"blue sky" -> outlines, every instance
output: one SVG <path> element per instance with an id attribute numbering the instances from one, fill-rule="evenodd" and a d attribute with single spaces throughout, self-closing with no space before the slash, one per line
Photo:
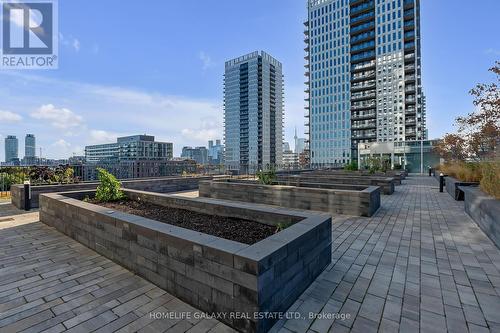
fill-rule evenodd
<path id="1" fill-rule="evenodd" d="M 24 134 L 34 133 L 45 157 L 60 158 L 82 153 L 83 147 L 88 144 L 114 141 L 117 135 L 149 133 L 161 140 L 174 142 L 174 153 L 178 156 L 183 145 L 206 145 L 208 140 L 222 137 L 222 110 L 224 61 L 255 50 L 265 50 L 283 63 L 285 78 L 285 113 L 286 141 L 292 141 L 294 127 L 303 132 L 304 45 L 302 23 L 306 16 L 306 0 L 151 0 L 146 2 L 109 0 L 59 0 L 59 28 L 60 34 L 59 69 L 54 71 L 0 71 L 0 140 L 10 133 L 20 137 L 20 158 L 23 154 Z M 475 83 L 491 81 L 493 77 L 486 72 L 500 56 L 500 29 L 497 22 L 500 5 L 499 0 L 482 0 L 478 2 L 443 0 L 422 0 L 422 48 L 424 90 L 427 96 L 428 125 L 431 138 L 453 130 L 452 123 L 455 116 L 471 111 L 473 107 L 467 92 Z M 4 159 L 3 142 L 0 146 L 0 160 Z"/>

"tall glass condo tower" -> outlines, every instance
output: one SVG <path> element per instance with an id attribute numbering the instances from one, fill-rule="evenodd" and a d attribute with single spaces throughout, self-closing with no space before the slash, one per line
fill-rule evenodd
<path id="1" fill-rule="evenodd" d="M 420 0 L 308 0 L 308 18 L 305 23 L 306 61 L 306 132 L 309 142 L 311 166 L 340 166 L 357 159 L 358 144 L 370 142 L 410 141 L 426 139 L 425 98 L 423 94 L 421 80 L 420 25 Z"/>
<path id="2" fill-rule="evenodd" d="M 264 51 L 251 53 L 225 62 L 224 89 L 224 128 L 225 150 L 225 165 L 228 170 L 234 170 L 242 173 L 279 167 L 282 163 L 283 127 L 283 87 L 282 64 Z"/>

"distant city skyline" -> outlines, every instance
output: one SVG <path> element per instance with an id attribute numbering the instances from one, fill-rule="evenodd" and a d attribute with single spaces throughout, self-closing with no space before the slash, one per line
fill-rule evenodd
<path id="1" fill-rule="evenodd" d="M 222 137 L 222 78 L 225 60 L 257 49 L 266 50 L 282 62 L 285 76 L 285 141 L 292 143 L 295 126 L 302 137 L 304 130 L 303 85 L 304 77 L 303 22 L 307 14 L 306 1 L 256 0 L 251 4 L 226 0 L 207 2 L 191 0 L 154 1 L 155 12 L 125 1 L 111 0 L 99 4 L 99 11 L 82 0 L 59 2 L 60 52 L 59 69 L 54 71 L 0 71 L 0 141 L 8 135 L 15 135 L 22 140 L 26 133 L 35 133 L 38 147 L 42 147 L 44 157 L 61 158 L 83 154 L 84 145 L 114 141 L 119 136 L 148 132 L 155 135 L 158 140 L 174 142 L 174 156 L 179 156 L 183 146 L 206 145 L 207 140 Z M 485 0 L 478 5 L 472 3 L 458 6 L 452 0 L 432 1 L 423 0 L 421 4 L 423 86 L 427 99 L 429 139 L 454 130 L 452 124 L 455 117 L 473 110 L 472 100 L 467 91 L 477 83 L 492 81 L 493 77 L 487 71 L 500 57 L 500 41 L 497 37 L 496 15 L 500 10 L 500 1 Z M 115 19 L 116 7 L 122 16 L 135 17 L 137 25 Z M 0 145 L 0 161 L 5 159 L 4 145 Z M 88 17 L 92 17 L 92 24 L 88 25 Z M 171 34 L 180 30 L 183 34 Z"/>

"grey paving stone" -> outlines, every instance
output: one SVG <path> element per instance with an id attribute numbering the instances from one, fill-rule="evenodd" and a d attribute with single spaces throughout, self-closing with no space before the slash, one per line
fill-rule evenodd
<path id="1" fill-rule="evenodd" d="M 445 307 L 446 321 L 447 328 L 449 332 L 462 332 L 466 333 L 468 330 L 464 315 L 462 309 L 458 307 L 454 307 L 446 305 Z"/>
<path id="2" fill-rule="evenodd" d="M 489 295 L 481 293 L 476 293 L 477 299 L 479 303 L 480 307 L 483 312 L 484 316 L 488 322 L 492 322 L 500 324 L 500 297 L 495 295 Z"/>
<path id="3" fill-rule="evenodd" d="M 464 304 L 462 307 L 466 320 L 469 323 L 475 324 L 481 326 L 487 326 L 483 313 L 479 307 L 476 307 Z"/>
<path id="4" fill-rule="evenodd" d="M 361 305 L 358 315 L 370 320 L 378 324 L 382 315 L 383 310 L 385 301 L 384 299 L 370 294 L 367 294 L 364 299 Z"/>
<path id="5" fill-rule="evenodd" d="M 446 321 L 445 316 L 426 311 L 422 311 L 420 318 L 420 327 L 422 331 L 427 332 L 446 332 Z"/>
<path id="6" fill-rule="evenodd" d="M 342 314 L 350 315 L 346 318 L 342 320 L 336 320 L 335 322 L 340 324 L 346 327 L 352 327 L 353 324 L 358 312 L 361 305 L 361 304 L 355 301 L 348 299 L 347 299 L 340 311 L 341 315 Z"/>
<path id="7" fill-rule="evenodd" d="M 437 295 L 440 297 L 431 297 L 426 295 L 422 295 L 421 300 L 420 308 L 423 310 L 441 315 L 445 315 L 444 314 L 443 302 L 439 294 Z"/>
<path id="8" fill-rule="evenodd" d="M 378 328 L 378 323 L 370 320 L 366 318 L 359 316 L 358 316 L 354 322 L 351 332 L 356 333 L 364 333 L 377 332 Z"/>
<path id="9" fill-rule="evenodd" d="M 400 332 L 404 333 L 409 332 L 420 332 L 420 326 L 419 322 L 408 318 L 403 317 L 401 320 L 400 327 Z"/>

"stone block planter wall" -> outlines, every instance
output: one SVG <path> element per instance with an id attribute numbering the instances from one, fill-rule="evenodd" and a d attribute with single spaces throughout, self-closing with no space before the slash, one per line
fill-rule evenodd
<path id="1" fill-rule="evenodd" d="M 372 174 L 367 171 L 357 171 L 337 170 L 327 171 L 320 170 L 301 174 L 304 175 L 332 176 L 340 175 L 341 176 L 357 176 L 380 177 L 389 177 L 394 178 L 396 185 L 400 185 L 402 181 L 406 178 L 407 174 L 405 171 L 395 170 L 388 171 L 384 173 L 385 172 L 376 172 Z"/>
<path id="2" fill-rule="evenodd" d="M 309 183 L 322 183 L 358 185 L 373 186 L 377 186 L 381 187 L 383 195 L 384 194 L 390 195 L 394 193 L 395 187 L 395 182 L 394 178 L 388 177 L 359 176 L 333 175 L 329 176 L 323 175 L 294 175 L 286 177 L 284 176 L 279 176 L 276 178 L 280 181 L 294 181 L 294 179 L 300 179 L 300 182 Z"/>
<path id="3" fill-rule="evenodd" d="M 286 229 L 255 244 L 248 245 L 232 241 L 132 215 L 115 211 L 78 200 L 91 192 L 60 194 L 53 193 L 40 195 L 40 220 L 154 283 L 165 290 L 202 311 L 211 312 L 223 312 L 229 314 L 221 321 L 243 332 L 267 332 L 276 321 L 271 318 L 260 318 L 254 313 L 285 312 L 331 261 L 331 219 L 329 215 L 302 211 L 294 211 L 245 203 L 224 202 L 206 198 L 183 198 L 165 194 L 157 194 L 125 189 L 127 196 L 158 204 L 164 204 L 202 212 L 256 218 L 262 223 L 274 224 L 280 221 L 291 221 L 296 222 Z M 230 316 L 236 312 L 239 317 Z"/>
<path id="4" fill-rule="evenodd" d="M 361 216 L 372 216 L 380 206 L 380 191 L 379 187 L 369 186 L 362 190 L 346 190 L 302 187 L 279 185 L 263 185 L 252 183 L 226 181 L 200 181 L 199 192 L 200 197 L 204 197 L 253 203 L 266 204 L 299 209 L 322 211 L 328 212 L 332 214 L 343 214 Z"/>
<path id="5" fill-rule="evenodd" d="M 152 178 L 128 180 L 121 181 L 122 186 L 126 188 L 163 193 L 194 189 L 197 189 L 200 180 L 210 180 L 215 178 L 211 176 L 205 177 L 172 177 Z M 39 208 L 39 195 L 43 193 L 52 193 L 78 191 L 95 190 L 99 183 L 97 182 L 84 182 L 76 184 L 46 185 L 31 186 L 32 197 L 31 202 L 31 208 Z M 23 185 L 15 185 L 11 187 L 12 204 L 20 209 L 24 209 L 24 189 Z"/>
<path id="6" fill-rule="evenodd" d="M 462 201 L 464 200 L 464 193 L 461 189 L 461 187 L 468 186 L 478 186 L 480 182 L 463 182 L 455 178 L 448 176 L 447 176 L 445 180 L 445 183 L 446 191 L 455 199 L 453 200 Z"/>
<path id="7" fill-rule="evenodd" d="M 461 188 L 465 195 L 464 198 L 464 202 L 465 210 L 470 217 L 475 221 L 491 240 L 495 243 L 498 248 L 500 248 L 500 201 L 482 191 L 477 187 L 467 186 Z"/>

